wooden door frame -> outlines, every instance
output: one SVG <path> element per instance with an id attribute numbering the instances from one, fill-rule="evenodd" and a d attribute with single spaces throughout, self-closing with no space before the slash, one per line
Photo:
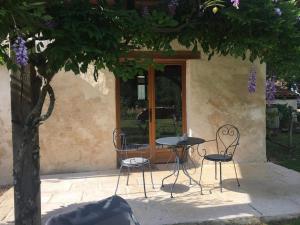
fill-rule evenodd
<path id="1" fill-rule="evenodd" d="M 156 62 L 163 64 L 166 66 L 169 65 L 177 65 L 181 66 L 181 83 L 182 91 L 181 95 L 182 107 L 182 133 L 186 133 L 187 131 L 187 115 L 186 108 L 187 110 L 186 103 L 186 60 L 182 60 L 178 59 L 177 60 L 171 59 L 157 59 Z M 150 152 L 152 158 L 153 156 L 153 161 L 157 163 L 163 162 L 167 161 L 170 157 L 171 152 L 164 149 L 156 149 L 155 141 L 156 137 L 155 138 L 156 132 L 156 123 L 152 123 L 153 128 L 152 129 L 153 135 L 153 139 L 150 139 Z M 151 88 L 153 93 L 153 99 L 152 97 L 153 105 L 151 106 L 155 107 L 156 103 L 155 100 L 156 100 L 155 96 L 156 88 L 155 83 L 153 80 L 153 87 Z M 155 116 L 155 110 L 151 109 L 154 113 L 152 113 L 152 121 L 155 121 Z M 155 74 L 152 79 L 155 80 Z M 154 69 L 153 72 L 154 74 Z"/>
<path id="2" fill-rule="evenodd" d="M 186 103 L 186 59 L 165 59 L 159 58 L 154 60 L 155 62 L 166 65 L 177 65 L 181 66 L 181 77 L 182 97 L 181 95 L 182 103 L 182 132 L 187 134 L 187 113 L 186 108 L 187 110 Z M 160 150 L 156 149 L 155 145 L 156 125 L 154 122 L 149 122 L 149 144 L 150 148 L 148 157 L 151 157 L 151 161 L 155 163 L 156 162 L 160 162 L 164 161 L 164 158 L 169 158 L 170 152 L 162 149 Z M 151 121 L 155 121 L 155 72 L 154 68 L 150 67 L 148 69 L 148 108 L 152 110 L 151 117 Z M 120 79 L 116 77 L 115 82 L 115 91 L 116 113 L 116 128 L 120 128 L 121 111 L 120 106 Z M 133 156 L 136 152 L 132 152 Z M 160 157 L 156 154 L 160 154 Z"/>

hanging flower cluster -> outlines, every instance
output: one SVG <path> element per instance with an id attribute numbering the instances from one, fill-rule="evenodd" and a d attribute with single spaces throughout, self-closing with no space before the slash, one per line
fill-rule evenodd
<path id="1" fill-rule="evenodd" d="M 144 6 L 142 9 L 142 16 L 145 17 L 150 15 L 149 7 L 148 6 Z"/>
<path id="2" fill-rule="evenodd" d="M 266 80 L 266 100 L 268 105 L 272 104 L 272 103 L 275 99 L 276 88 L 275 81 L 274 77 L 272 78 L 270 78 Z"/>
<path id="3" fill-rule="evenodd" d="M 57 23 L 53 20 L 49 20 L 44 23 L 44 24 L 46 28 L 51 29 L 55 28 L 57 25 Z"/>
<path id="4" fill-rule="evenodd" d="M 282 12 L 280 8 L 279 7 L 275 7 L 274 9 L 274 13 L 278 16 L 281 16 L 282 14 Z M 278 0 L 273 0 L 273 3 L 277 5 L 277 3 L 280 1 Z"/>
<path id="5" fill-rule="evenodd" d="M 14 52 L 15 52 L 16 56 L 16 60 L 19 65 L 24 66 L 28 64 L 28 56 L 27 47 L 25 45 L 25 40 L 21 37 L 19 36 L 14 43 L 12 47 Z"/>
<path id="6" fill-rule="evenodd" d="M 282 12 L 280 8 L 277 7 L 273 10 L 275 10 L 275 14 L 278 16 L 281 16 L 282 14 Z"/>
<path id="7" fill-rule="evenodd" d="M 256 79 L 257 73 L 255 67 L 253 66 L 250 70 L 248 81 L 248 89 L 249 93 L 254 93 L 256 90 Z"/>
<path id="8" fill-rule="evenodd" d="M 176 14 L 176 11 L 179 5 L 179 1 L 181 0 L 168 0 L 167 8 L 170 15 L 173 16 Z M 146 5 L 141 8 L 141 14 L 144 18 L 145 17 L 149 15 L 150 15 L 150 11 L 148 6 Z M 239 9 L 240 0 L 230 0 L 233 6 L 237 9 Z M 203 5 L 201 4 L 199 4 L 199 9 L 198 11 L 199 15 L 202 15 L 203 11 Z M 212 10 L 215 15 L 218 11 L 219 10 L 218 7 L 214 7 Z"/>
<path id="9" fill-rule="evenodd" d="M 240 4 L 239 0 L 231 0 L 231 2 L 235 8 L 239 9 L 239 2 Z"/>
<path id="10" fill-rule="evenodd" d="M 177 0 L 170 0 L 168 4 L 168 8 L 169 12 L 172 16 L 175 15 L 177 7 L 178 7 L 179 3 L 179 1 Z"/>

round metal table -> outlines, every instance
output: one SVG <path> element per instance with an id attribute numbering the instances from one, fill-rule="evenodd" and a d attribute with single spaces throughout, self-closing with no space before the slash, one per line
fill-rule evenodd
<path id="1" fill-rule="evenodd" d="M 185 175 L 190 179 L 190 185 L 192 180 L 194 182 L 200 187 L 201 191 L 201 195 L 202 193 L 202 188 L 201 184 L 191 177 L 185 165 L 183 164 L 187 161 L 189 154 L 189 149 L 193 146 L 201 144 L 205 142 L 205 140 L 200 138 L 194 137 L 163 137 L 165 138 L 160 138 L 156 140 L 156 143 L 160 145 L 164 145 L 169 146 L 171 147 L 175 155 L 175 164 L 173 172 L 162 180 L 162 187 L 164 187 L 164 180 L 172 176 L 173 174 L 176 177 L 174 182 L 171 188 L 171 198 L 173 198 L 173 190 L 176 183 L 177 182 L 180 170 L 181 169 L 184 175 Z M 178 151 L 182 148 L 182 154 Z"/>

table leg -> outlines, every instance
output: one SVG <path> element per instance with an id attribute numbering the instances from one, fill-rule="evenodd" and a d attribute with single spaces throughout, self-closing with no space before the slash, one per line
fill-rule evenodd
<path id="1" fill-rule="evenodd" d="M 191 177 L 184 165 L 183 163 L 182 165 L 182 170 L 185 175 L 191 180 L 194 182 L 200 187 L 201 191 L 201 196 L 203 194 L 202 185 L 193 178 Z"/>
<path id="2" fill-rule="evenodd" d="M 180 168 L 179 169 L 180 163 L 179 165 L 179 160 L 178 158 L 178 163 L 175 163 L 178 165 L 177 170 L 177 174 L 176 176 L 175 174 L 176 178 L 171 188 L 171 198 L 173 198 L 173 190 L 176 183 L 178 179 Z"/>
<path id="3" fill-rule="evenodd" d="M 169 175 L 164 178 L 163 178 L 162 182 L 161 187 L 164 187 L 164 180 L 176 174 L 177 170 L 178 170 L 177 167 L 177 159 L 175 159 L 175 162 L 173 172 Z"/>
<path id="4" fill-rule="evenodd" d="M 190 161 L 191 161 L 194 168 L 196 168 L 196 164 L 195 163 L 189 154 L 189 151 L 190 147 L 187 147 L 185 151 L 186 151 L 187 157 L 187 159 L 186 159 L 188 163 L 190 159 Z M 191 183 L 192 179 L 188 179 L 190 180 L 190 186 L 192 183 L 192 181 Z"/>
<path id="5" fill-rule="evenodd" d="M 184 165 L 184 162 L 189 158 L 187 150 L 188 152 L 189 147 L 184 147 L 183 152 L 184 155 L 180 158 L 180 156 L 176 148 L 174 148 L 174 152 L 176 156 L 175 159 L 175 166 L 172 174 L 168 175 L 167 177 L 163 178 L 161 187 L 164 187 L 164 182 L 165 180 L 173 175 L 176 177 L 174 183 L 172 184 L 171 191 L 171 198 L 173 198 L 173 191 L 179 176 L 180 170 L 181 169 L 182 169 L 183 173 L 189 178 L 190 182 L 191 185 L 192 181 L 196 183 L 200 188 L 201 190 L 201 194 L 203 194 L 203 192 L 201 184 L 191 177 L 186 168 Z M 180 167 L 181 165 L 181 168 Z"/>

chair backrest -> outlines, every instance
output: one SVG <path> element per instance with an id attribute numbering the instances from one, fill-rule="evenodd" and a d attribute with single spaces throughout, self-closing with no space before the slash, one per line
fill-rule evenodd
<path id="1" fill-rule="evenodd" d="M 145 150 L 148 148 L 143 144 L 127 143 L 126 134 L 120 129 L 116 128 L 113 132 L 113 143 L 115 148 L 114 149 L 117 153 L 117 157 L 119 161 L 121 161 L 134 156 L 129 152 L 134 152 L 135 157 L 144 157 L 145 159 Z"/>
<path id="2" fill-rule="evenodd" d="M 114 128 L 113 135 L 113 142 L 115 149 L 115 150 L 119 151 L 127 149 L 126 148 L 127 143 L 126 142 L 126 136 L 124 132 L 120 129 L 116 128 L 115 130 Z"/>
<path id="3" fill-rule="evenodd" d="M 216 142 L 217 146 L 218 154 L 221 154 L 233 156 L 237 147 L 239 144 L 240 134 L 238 128 L 230 124 L 225 124 L 218 129 L 216 133 Z"/>
<path id="4" fill-rule="evenodd" d="M 128 158 L 127 148 L 127 144 L 126 135 L 121 129 L 116 128 L 113 132 L 113 142 L 115 149 L 114 149 L 117 153 L 117 157 L 119 162 Z"/>

